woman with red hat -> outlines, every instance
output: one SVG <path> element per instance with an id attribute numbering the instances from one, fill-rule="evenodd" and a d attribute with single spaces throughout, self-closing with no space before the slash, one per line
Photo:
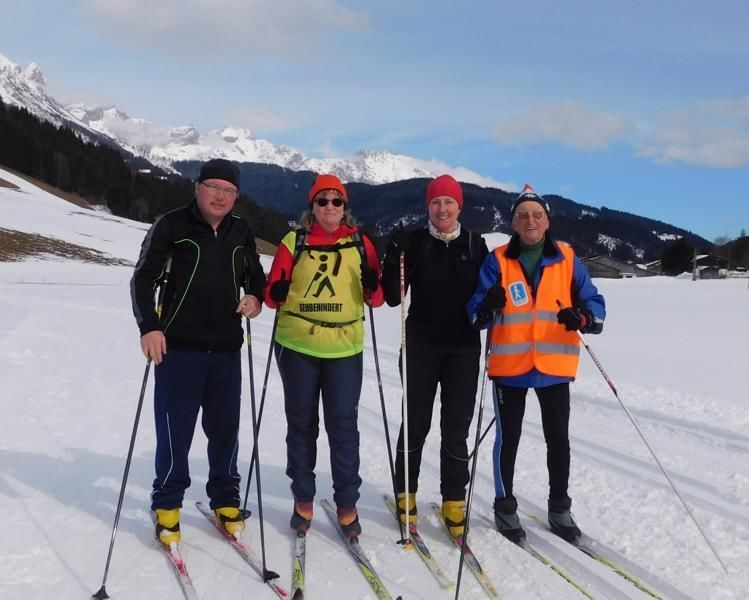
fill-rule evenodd
<path id="1" fill-rule="evenodd" d="M 331 470 L 339 523 L 348 537 L 359 535 L 361 531 L 356 506 L 362 481 L 359 475 L 359 436 L 357 418 L 363 371 L 364 305 L 381 306 L 384 301 L 380 283 L 379 259 L 371 241 L 360 233 L 349 210 L 349 199 L 346 189 L 336 176 L 324 173 L 315 179 L 308 196 L 309 208 L 301 217 L 299 229 L 290 232 L 282 239 L 273 261 L 265 294 L 266 305 L 279 311 L 275 339 L 275 354 L 284 389 L 287 424 L 287 474 L 290 478 L 294 504 L 290 525 L 296 531 L 306 531 L 311 524 L 315 486 L 316 443 L 319 431 L 319 403 L 322 396 L 323 415 L 330 446 Z"/>
<path id="2" fill-rule="evenodd" d="M 462 535 L 465 525 L 465 495 L 469 479 L 467 439 L 474 408 L 479 369 L 480 337 L 468 320 L 465 305 L 476 286 L 480 265 L 489 251 L 482 237 L 463 228 L 458 220 L 463 206 L 463 189 L 454 178 L 446 174 L 431 180 L 426 189 L 427 222 L 425 227 L 412 231 L 399 230 L 393 236 L 386 250 L 382 280 L 385 299 L 390 306 L 400 305 L 399 259 L 403 252 L 405 265 L 405 286 L 411 289 L 411 299 L 406 322 L 406 386 L 408 413 L 408 488 L 405 481 L 403 426 L 398 437 L 395 473 L 400 520 L 405 523 L 408 509 L 408 522 L 415 523 L 417 514 L 415 500 L 423 446 L 430 428 L 433 407 L 438 383 L 440 387 L 441 416 L 440 487 L 443 517 L 453 536 Z"/>

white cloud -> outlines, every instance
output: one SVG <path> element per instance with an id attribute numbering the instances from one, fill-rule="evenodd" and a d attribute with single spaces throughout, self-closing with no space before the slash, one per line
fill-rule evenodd
<path id="1" fill-rule="evenodd" d="M 139 48 L 154 48 L 175 55 L 187 54 L 194 58 L 210 59 L 232 52 L 250 51 L 264 55 L 310 55 L 323 45 L 325 36 L 332 31 L 365 31 L 369 29 L 369 20 L 366 12 L 353 10 L 341 5 L 338 0 L 307 0 L 293 3 L 269 0 L 80 0 L 80 11 L 106 36 L 113 37 L 123 44 Z"/>
<path id="2" fill-rule="evenodd" d="M 681 162 L 709 168 L 739 168 L 749 165 L 749 97 L 741 99 L 719 99 L 700 102 L 689 108 L 665 113 L 659 117 L 651 135 L 638 146 L 640 154 L 664 163 Z"/>
<path id="3" fill-rule="evenodd" d="M 449 173 L 458 180 L 462 182 L 470 183 L 484 187 L 489 187 L 498 188 L 508 192 L 512 192 L 519 191 L 519 186 L 513 182 L 505 182 L 497 180 L 493 178 L 484 176 L 470 169 L 461 166 L 455 167 L 451 166 L 444 162 L 436 159 L 431 159 L 427 160 L 423 159 L 413 158 L 412 163 L 416 166 L 421 168 L 436 175 L 444 173 Z"/>
<path id="4" fill-rule="evenodd" d="M 341 155 L 341 152 L 336 149 L 332 141 L 327 138 L 322 144 L 315 149 L 317 153 L 321 155 L 324 159 L 332 159 L 337 157 Z"/>
<path id="5" fill-rule="evenodd" d="M 542 104 L 533 107 L 530 113 L 509 118 L 499 124 L 494 131 L 494 139 L 501 144 L 522 143 L 558 143 L 582 150 L 597 150 L 606 148 L 611 143 L 627 136 L 634 130 L 633 126 L 623 118 L 595 110 L 580 103 L 568 101 L 566 102 Z"/>
<path id="6" fill-rule="evenodd" d="M 298 125 L 295 121 L 282 115 L 265 108 L 249 106 L 240 106 L 228 110 L 223 113 L 223 117 L 227 123 L 234 126 L 245 127 L 259 133 L 283 130 L 294 128 Z"/>

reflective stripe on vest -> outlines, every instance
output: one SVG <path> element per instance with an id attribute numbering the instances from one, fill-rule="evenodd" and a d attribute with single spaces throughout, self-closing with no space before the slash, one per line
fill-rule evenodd
<path id="1" fill-rule="evenodd" d="M 563 326 L 557 322 L 557 299 L 565 306 L 571 306 L 571 288 L 574 265 L 574 251 L 566 244 L 557 242 L 563 258 L 558 262 L 544 266 L 535 299 L 532 294 L 519 260 L 506 258 L 507 245 L 494 249 L 508 301 L 505 307 L 495 318 L 492 331 L 489 376 L 510 376 L 526 374 L 534 368 L 540 372 L 550 375 L 575 378 L 579 364 L 580 342 L 576 332 L 567 332 Z"/>

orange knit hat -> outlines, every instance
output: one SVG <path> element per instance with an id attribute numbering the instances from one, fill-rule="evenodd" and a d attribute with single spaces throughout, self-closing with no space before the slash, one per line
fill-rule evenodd
<path id="1" fill-rule="evenodd" d="M 317 176 L 309 192 L 308 201 L 311 204 L 318 193 L 322 191 L 330 189 L 335 190 L 341 193 L 344 199 L 348 202 L 348 196 L 345 188 L 339 178 L 331 174 L 322 174 Z"/>

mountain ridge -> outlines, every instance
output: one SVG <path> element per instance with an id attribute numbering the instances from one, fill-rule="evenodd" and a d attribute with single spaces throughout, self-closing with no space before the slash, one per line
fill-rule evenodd
<path id="1" fill-rule="evenodd" d="M 378 238 L 386 238 L 396 227 L 422 225 L 427 221 L 422 196 L 428 179 L 443 172 L 452 172 L 464 185 L 466 205 L 460 220 L 468 227 L 484 233 L 492 231 L 510 232 L 509 208 L 516 194 L 471 171 L 452 168 L 438 161 L 428 161 L 381 151 L 363 150 L 346 159 L 314 159 L 289 146 L 277 146 L 270 141 L 258 138 L 248 128 L 226 127 L 202 134 L 191 125 L 172 127 L 155 124 L 145 119 L 133 118 L 115 106 L 91 108 L 82 103 L 68 104 L 65 108 L 46 92 L 46 81 L 40 68 L 34 62 L 24 70 L 0 54 L 0 97 L 8 103 L 23 107 L 39 118 L 70 129 L 85 139 L 117 149 L 128 158 L 131 168 L 156 167 L 166 173 L 196 178 L 201 161 L 221 156 L 239 163 L 242 192 L 259 205 L 271 208 L 294 220 L 306 205 L 306 194 L 317 172 L 333 172 L 346 182 L 356 203 L 352 207 L 360 222 Z M 583 205 L 561 196 L 546 194 L 552 208 L 552 232 L 573 244 L 580 255 L 605 254 L 635 262 L 660 258 L 664 248 L 677 239 L 687 237 L 696 246 L 711 246 L 710 242 L 686 230 L 654 220 L 623 212 Z M 130 198 L 130 207 L 121 206 L 133 216 L 153 214 L 144 206 L 134 210 L 137 199 Z"/>

